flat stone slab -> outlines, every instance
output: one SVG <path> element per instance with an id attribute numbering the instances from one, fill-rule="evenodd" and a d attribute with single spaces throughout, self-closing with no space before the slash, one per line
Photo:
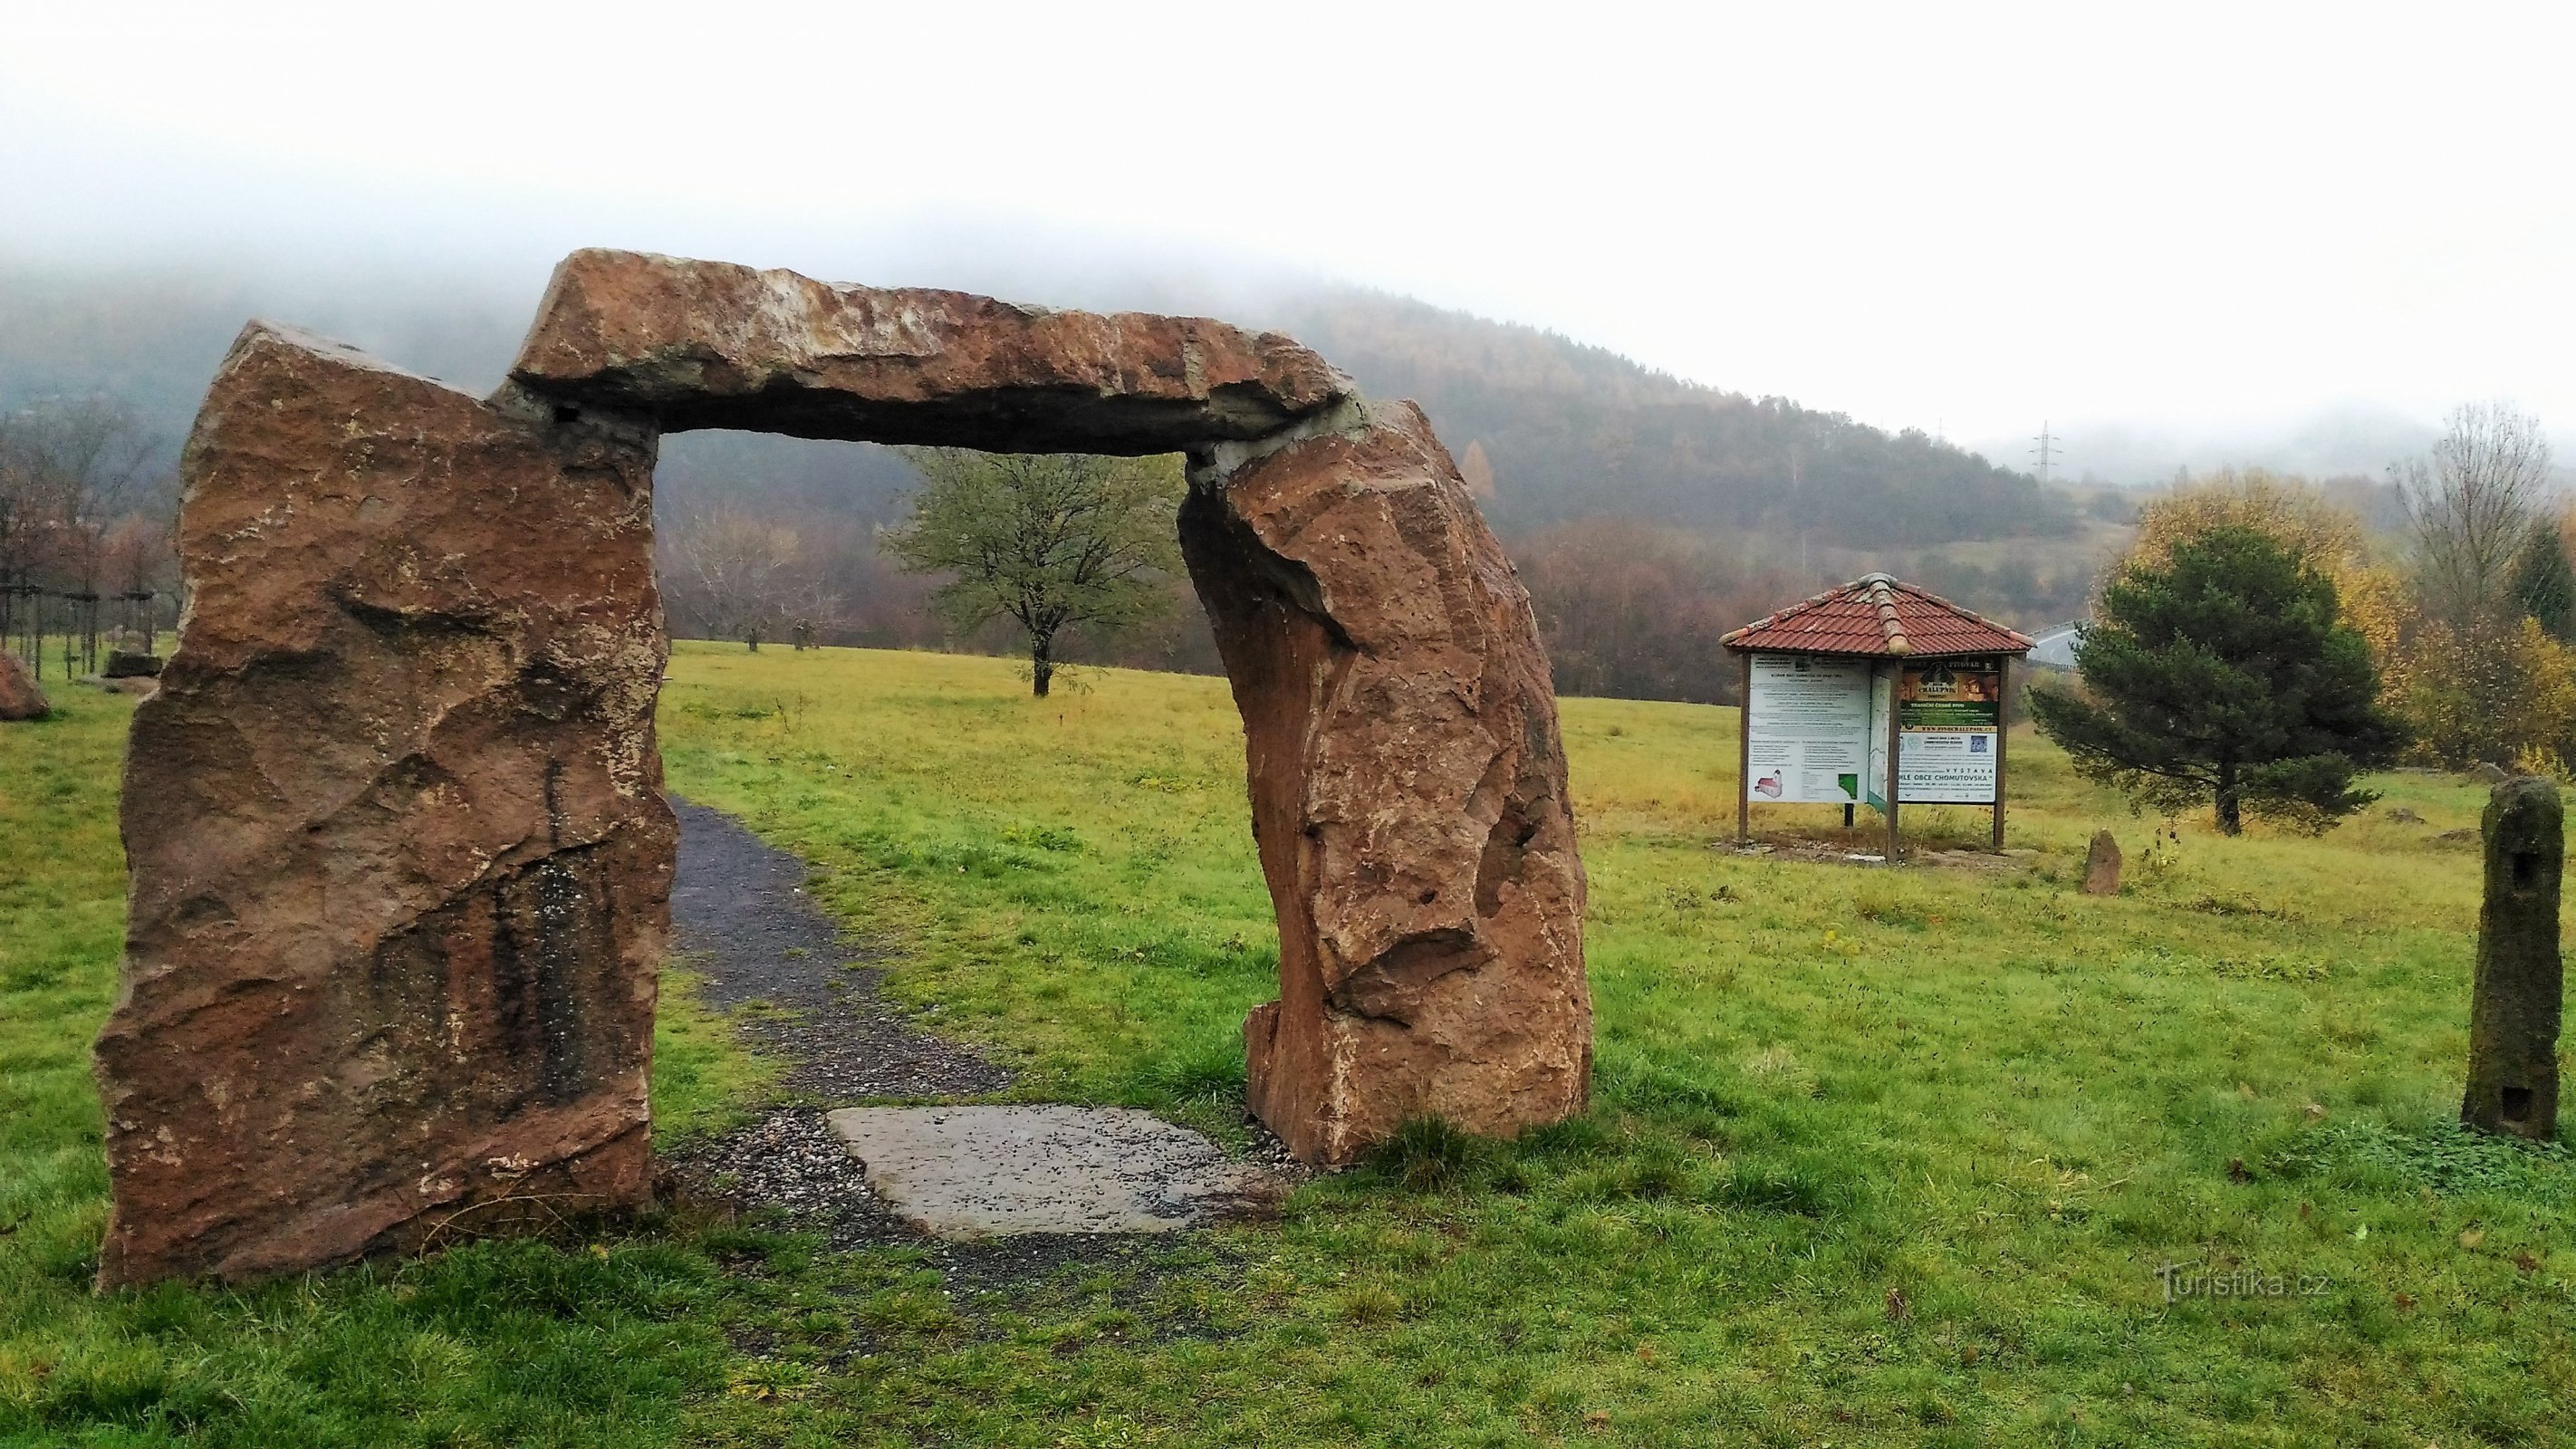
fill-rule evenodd
<path id="1" fill-rule="evenodd" d="M 1269 1172 L 1231 1158 L 1205 1137 L 1139 1110 L 1058 1105 L 974 1105 L 968 1106 L 847 1108 L 829 1113 L 829 1124 L 863 1161 L 869 1185 L 899 1214 L 936 1237 L 959 1239 L 1038 1233 L 1121 1233 L 1166 1232 L 1274 1206 L 1286 1185 Z"/>

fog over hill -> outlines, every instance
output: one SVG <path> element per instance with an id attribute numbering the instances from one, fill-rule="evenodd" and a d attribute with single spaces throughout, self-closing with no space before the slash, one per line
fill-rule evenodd
<path id="1" fill-rule="evenodd" d="M 2318 410 L 2299 417 L 2223 427 L 2174 428 L 2112 419 L 2055 420 L 2049 424 L 2056 454 L 2054 476 L 2067 481 L 2123 487 L 2160 486 L 2174 482 L 2178 473 L 2204 474 L 2223 468 L 2259 468 L 2318 479 L 2384 476 L 2392 462 L 2423 455 L 2439 435 L 2436 422 L 2379 406 L 2355 403 Z M 1996 437 L 1970 443 L 1987 456 L 2025 466 L 2036 446 L 2032 439 Z"/>
<path id="2" fill-rule="evenodd" d="M 1806 538 L 1819 546 L 1866 548 L 2072 533 L 2077 513 L 2069 498 L 1918 432 L 1888 433 L 1835 413 L 1688 384 L 1605 351 L 1524 326 L 1495 323 L 1374 292 L 1312 284 L 1230 289 L 1202 279 L 1083 276 L 1009 293 L 1059 304 L 1208 313 L 1293 334 L 1345 368 L 1373 395 L 1420 400 L 1507 532 L 1583 517 L 1633 518 L 1707 530 L 1748 530 Z M 0 270 L 0 406 L 48 394 L 106 393 L 131 402 L 174 453 L 208 377 L 242 322 L 253 315 L 297 324 L 480 394 L 499 382 L 542 289 L 543 278 L 468 274 L 429 280 L 323 269 L 290 273 L 136 268 L 94 271 L 20 264 Z M 747 502 L 774 497 L 888 518 L 910 473 L 875 450 L 765 438 L 686 435 L 668 444 L 663 485 L 683 505 L 718 489 Z"/>
<path id="3" fill-rule="evenodd" d="M 1794 401 L 1701 387 L 1563 336 L 1312 278 L 1142 266 L 1045 271 L 1024 261 L 968 256 L 953 263 L 864 269 L 857 276 L 893 285 L 933 281 L 1051 305 L 1204 314 L 1294 335 L 1345 369 L 1372 395 L 1423 403 L 1530 586 L 1562 687 L 1572 692 L 1719 700 L 1733 688 L 1715 640 L 1726 629 L 1865 569 L 1888 568 L 2010 622 L 2038 625 L 2077 610 L 2101 561 L 2119 545 L 2125 502 L 2054 486 L 1918 431 L 1888 431 Z M 154 434 L 166 475 L 214 368 L 248 317 L 292 323 L 481 395 L 500 383 L 544 288 L 544 268 L 465 264 L 437 274 L 391 267 L 115 266 L 0 261 L 0 411 L 50 396 L 106 395 L 126 402 Z M 928 587 L 876 553 L 873 529 L 898 517 L 916 475 L 897 452 L 870 446 L 710 431 L 666 438 L 656 481 L 673 630 L 723 634 L 729 610 L 689 591 L 689 539 L 718 537 L 747 517 L 794 543 L 795 615 L 817 618 L 830 641 L 920 648 L 951 642 L 923 606 Z M 1185 603 L 1170 626 L 1128 640 L 1075 642 L 1076 657 L 1176 668 L 1215 667 L 1203 624 Z"/>

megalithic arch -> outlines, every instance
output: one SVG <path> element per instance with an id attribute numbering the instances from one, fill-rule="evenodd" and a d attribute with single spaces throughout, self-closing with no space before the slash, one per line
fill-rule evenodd
<path id="1" fill-rule="evenodd" d="M 676 847 L 651 715 L 666 650 L 652 571 L 651 470 L 662 433 L 704 426 L 1009 452 L 1186 453 L 1190 479 L 1180 538 L 1245 722 L 1251 822 L 1281 930 L 1281 995 L 1246 1021 L 1250 1106 L 1306 1162 L 1346 1164 L 1419 1114 L 1504 1136 L 1584 1107 L 1592 1026 L 1580 936 L 1585 892 L 1548 669 L 1527 596 L 1419 409 L 1373 402 L 1294 341 L 1202 319 L 1052 311 L 951 292 L 854 287 L 720 263 L 586 250 L 560 264 L 507 384 L 481 400 L 291 329 L 252 323 L 219 369 L 184 453 L 180 551 L 192 603 L 158 695 L 137 710 L 122 803 L 132 909 L 119 1001 L 96 1047 L 115 1200 L 100 1281 L 263 1277 L 648 1197 L 650 1028 Z"/>

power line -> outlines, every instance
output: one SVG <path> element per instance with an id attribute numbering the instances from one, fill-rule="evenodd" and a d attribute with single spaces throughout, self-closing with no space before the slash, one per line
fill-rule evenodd
<path id="1" fill-rule="evenodd" d="M 2031 440 L 2038 446 L 2031 451 L 2036 459 L 2039 479 L 2043 485 L 2049 483 L 2050 470 L 2053 458 L 2063 452 L 2062 443 L 2054 439 L 2048 424 L 2044 420 L 2042 432 Z"/>

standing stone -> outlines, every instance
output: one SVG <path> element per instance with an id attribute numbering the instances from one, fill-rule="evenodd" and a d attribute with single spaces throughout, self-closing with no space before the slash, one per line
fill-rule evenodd
<path id="1" fill-rule="evenodd" d="M 51 711 L 50 703 L 23 662 L 4 647 L 0 647 L 0 722 L 25 721 L 45 718 Z"/>
<path id="2" fill-rule="evenodd" d="M 1180 517 L 1184 554 L 1219 641 L 1246 729 L 1253 828 L 1281 930 L 1281 997 L 1246 1022 L 1250 1107 L 1306 1162 L 1347 1164 L 1414 1115 L 1437 1114 L 1470 1131 L 1502 1136 L 1582 1110 L 1588 1091 L 1591 1020 L 1580 939 L 1584 893 L 1547 663 L 1526 593 L 1419 409 L 1371 404 L 1321 358 L 1287 339 L 1201 319 L 1046 311 L 952 293 L 831 285 L 784 272 L 621 252 L 580 251 L 561 264 L 511 375 L 525 388 L 567 402 L 650 413 L 665 429 L 714 426 L 1002 451 L 1190 452 L 1192 491 Z"/>
<path id="3" fill-rule="evenodd" d="M 2470 1127 L 2548 1142 L 2555 1139 L 2558 1089 L 2556 1054 L 2561 1021 L 2562 971 L 2559 918 L 2564 844 L 2562 803 L 2557 785 L 2544 779 L 2523 776 L 2495 787 L 2481 821 L 2486 865 L 2471 1010 L 2469 1063 L 2461 1119 Z"/>
<path id="4" fill-rule="evenodd" d="M 1547 665 L 1527 595 L 1418 408 L 1372 406 L 1318 356 L 1286 339 L 1201 319 L 1053 312 L 953 293 L 838 286 L 779 272 L 614 252 L 579 252 L 562 264 L 503 391 L 483 402 L 311 338 L 254 323 L 218 372 L 183 461 L 182 564 L 192 597 L 187 626 L 131 736 L 122 808 L 131 886 L 123 992 L 97 1047 L 114 1201 L 99 1279 L 255 1278 L 647 1197 L 650 1028 L 675 850 L 650 713 L 665 654 L 652 576 L 650 473 L 659 431 L 703 426 L 996 450 L 1191 454 L 1181 538 L 1245 717 L 1253 826 L 1281 929 L 1281 997 L 1246 1022 L 1251 1105 L 1307 1162 L 1345 1164 L 1419 1114 L 1502 1136 L 1582 1110 L 1588 1090 L 1591 1018 L 1582 955 L 1583 882 Z"/>
<path id="5" fill-rule="evenodd" d="M 1582 1110 L 1588 1091 L 1591 1015 L 1580 937 L 1585 892 L 1549 675 L 1528 597 L 1419 409 L 1404 404 L 1360 409 L 1345 425 L 1239 463 L 1198 453 L 1180 524 L 1186 561 L 1209 615 L 1245 725 L 1255 841 L 1281 924 L 1281 999 L 1256 1010 L 1245 1025 L 1250 1106 L 1304 1161 L 1347 1163 L 1415 1115 L 1436 1115 L 1472 1132 L 1502 1136 Z"/>
<path id="6" fill-rule="evenodd" d="M 107 1286 L 179 1275 L 251 1279 L 579 1210 L 644 1203 L 651 1186 L 646 1082 L 676 830 L 662 797 L 651 710 L 665 652 L 652 573 L 649 429 L 513 395 L 489 404 L 311 337 L 253 323 L 222 364 L 187 446 L 179 542 L 192 608 L 157 695 L 138 708 L 128 750 L 122 824 L 132 879 L 120 1001 L 95 1048 L 114 1198 L 99 1278 Z"/>
<path id="7" fill-rule="evenodd" d="M 2089 846 L 2080 893 L 2095 896 L 2116 896 L 2119 890 L 2123 857 L 2111 832 L 2104 828 L 2094 833 Z"/>
<path id="8" fill-rule="evenodd" d="M 147 653 L 112 649 L 100 672 L 103 679 L 156 678 L 160 672 L 163 660 Z"/>

